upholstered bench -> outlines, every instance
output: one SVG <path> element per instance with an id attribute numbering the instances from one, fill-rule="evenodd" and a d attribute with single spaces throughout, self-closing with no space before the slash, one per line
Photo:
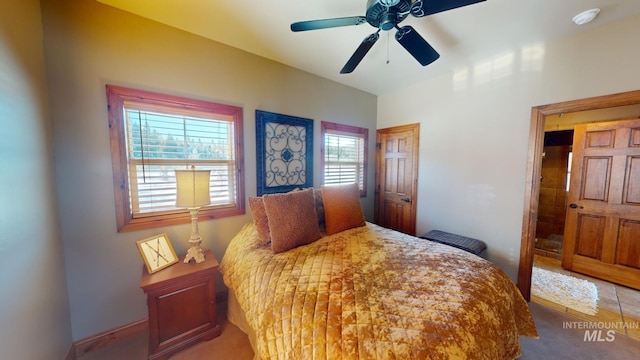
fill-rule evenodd
<path id="1" fill-rule="evenodd" d="M 474 254 L 484 258 L 486 258 L 486 245 L 483 241 L 476 239 L 454 234 L 438 230 L 432 230 L 418 237 L 457 248 L 458 248 Z"/>

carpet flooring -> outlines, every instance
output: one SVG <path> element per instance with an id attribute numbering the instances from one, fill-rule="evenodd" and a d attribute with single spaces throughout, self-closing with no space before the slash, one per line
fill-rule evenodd
<path id="1" fill-rule="evenodd" d="M 600 337 L 601 341 L 596 337 L 589 338 L 585 342 L 585 329 L 566 329 L 565 323 L 583 322 L 579 318 L 533 303 L 529 303 L 533 315 L 540 335 L 539 339 L 524 338 L 520 339 L 523 350 L 522 360 L 536 360 L 540 359 L 549 360 L 599 360 L 604 359 L 627 360 L 636 360 L 640 358 L 640 342 L 616 333 L 613 338 L 607 338 L 606 332 Z M 249 360 L 253 359 L 253 354 L 246 335 L 223 317 L 221 321 L 222 333 L 219 337 L 209 341 L 199 343 L 171 357 L 171 360 L 218 359 Z M 94 351 L 80 358 L 84 360 L 144 360 L 147 356 L 148 341 L 146 332 L 108 347 Z M 220 313 L 224 315 L 224 308 L 220 308 Z"/>
<path id="2" fill-rule="evenodd" d="M 606 359 L 625 360 L 640 359 L 640 342 L 616 333 L 613 338 L 607 339 L 606 329 L 602 334 L 599 342 L 597 337 L 585 340 L 585 329 L 570 329 L 564 327 L 566 323 L 583 324 L 583 320 L 534 303 L 529 303 L 541 339 L 519 338 L 523 349 L 522 360 L 552 359 L 575 360 L 581 359 L 586 360 L 601 360 Z"/>

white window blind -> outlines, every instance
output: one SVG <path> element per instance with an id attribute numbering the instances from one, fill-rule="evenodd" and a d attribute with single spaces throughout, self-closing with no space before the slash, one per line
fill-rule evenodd
<path id="1" fill-rule="evenodd" d="M 236 192 L 235 176 L 234 129 L 233 119 L 220 115 L 189 110 L 177 113 L 175 109 L 125 102 L 124 107 L 124 115 L 126 127 L 127 150 L 131 209 L 135 218 L 154 215 L 160 212 L 175 210 L 176 190 L 175 170 L 189 169 L 193 165 L 200 170 L 211 170 L 210 187 L 211 203 L 208 207 L 235 206 Z"/>
<path id="2" fill-rule="evenodd" d="M 356 134 L 347 134 L 342 132 L 331 130 L 327 130 L 324 135 L 324 185 L 333 185 L 355 183 L 359 185 L 360 190 L 364 190 L 365 138 Z"/>

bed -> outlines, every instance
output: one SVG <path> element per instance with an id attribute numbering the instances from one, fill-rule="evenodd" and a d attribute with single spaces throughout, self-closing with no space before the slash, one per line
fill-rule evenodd
<path id="1" fill-rule="evenodd" d="M 278 251 L 260 235 L 260 223 L 252 205 L 253 222 L 246 224 L 230 243 L 221 262 L 222 277 L 230 292 L 228 318 L 248 334 L 257 359 L 514 359 L 521 355 L 519 336 L 537 337 L 535 325 L 526 303 L 509 277 L 492 263 L 465 251 L 404 234 L 366 222 L 360 213 L 356 225 L 342 230 L 331 225 L 331 209 L 336 210 L 341 221 L 353 211 L 340 197 L 329 207 L 325 200 L 324 219 L 319 214 L 317 196 L 312 196 L 316 217 L 301 225 L 300 214 L 311 210 L 291 209 L 291 199 L 278 199 L 289 208 L 288 217 L 294 217 L 296 225 L 279 224 L 274 212 L 277 207 L 264 201 L 270 228 L 272 241 L 278 237 L 280 226 L 290 233 L 304 232 L 316 222 L 320 234 L 304 235 L 301 244 Z"/>

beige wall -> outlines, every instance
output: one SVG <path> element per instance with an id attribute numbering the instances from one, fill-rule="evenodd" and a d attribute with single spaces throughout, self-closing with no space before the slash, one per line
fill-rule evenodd
<path id="1" fill-rule="evenodd" d="M 0 356 L 4 359 L 62 359 L 71 343 L 71 330 L 63 254 L 56 199 L 52 150 L 52 136 L 47 97 L 40 4 L 38 0 L 0 1 L 0 213 L 0 287 L 2 291 L 0 298 Z"/>
<path id="2" fill-rule="evenodd" d="M 370 128 L 370 139 L 375 139 L 376 101 L 375 96 L 151 21 L 90 0 L 55 1 L 43 0 L 43 11 L 47 72 L 50 88 L 60 209 L 68 278 L 73 338 L 77 340 L 145 317 L 147 313 L 145 298 L 139 284 L 142 263 L 134 241 L 166 231 L 178 253 L 184 253 L 190 232 L 190 224 L 117 234 L 116 227 L 106 105 L 105 84 L 113 84 L 241 106 L 244 110 L 244 131 L 245 177 L 247 197 L 256 194 L 255 109 L 314 119 L 314 184 L 319 184 L 319 159 L 320 121 L 339 122 Z M 220 260 L 229 241 L 242 225 L 252 220 L 250 215 L 238 216 L 199 223 L 204 247 L 211 249 Z M 368 198 L 362 199 L 367 218 L 373 220 L 373 182 L 369 181 Z M 369 166 L 369 177 L 373 177 L 374 167 Z M 374 148 L 371 140 L 370 159 Z"/>
<path id="3" fill-rule="evenodd" d="M 640 36 L 640 17 L 636 16 L 617 23 L 590 30 L 576 36 L 549 43 L 531 44 L 524 48 L 507 49 L 481 63 L 469 63 L 467 68 L 456 69 L 454 73 L 383 95 L 378 97 L 378 128 L 421 122 L 418 203 L 418 233 L 438 229 L 482 239 L 487 242 L 489 259 L 501 266 L 512 278 L 516 278 L 521 238 L 524 191 L 531 107 L 575 99 L 640 89 L 640 73 L 637 60 L 640 55 L 637 40 Z M 421 104 L 419 110 L 404 104 Z"/>

